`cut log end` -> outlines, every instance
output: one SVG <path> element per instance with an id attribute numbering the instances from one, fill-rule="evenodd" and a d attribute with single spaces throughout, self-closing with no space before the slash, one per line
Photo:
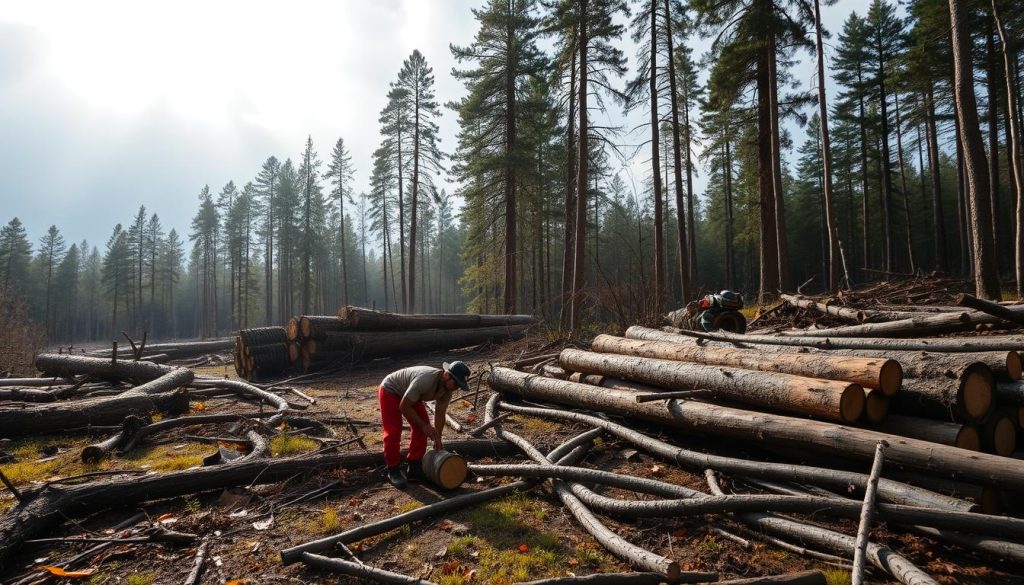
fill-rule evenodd
<path id="1" fill-rule="evenodd" d="M 299 361 L 300 355 L 300 346 L 296 343 L 288 343 L 288 359 L 290 364 L 295 365 Z"/>
<path id="2" fill-rule="evenodd" d="M 903 370 L 901 365 L 897 360 L 887 359 L 882 365 L 879 377 L 879 386 L 886 396 L 890 396 L 894 394 L 901 388 L 903 380 Z"/>
<path id="3" fill-rule="evenodd" d="M 880 424 L 885 420 L 888 415 L 889 409 L 889 397 L 882 391 L 871 391 L 866 394 L 865 410 L 865 420 L 871 424 Z"/>
<path id="4" fill-rule="evenodd" d="M 1017 436 L 1016 428 L 1010 418 L 1002 416 L 994 423 L 990 427 L 991 436 L 987 442 L 987 444 L 995 454 L 1003 456 L 1010 456 L 1014 451 L 1016 446 Z"/>
<path id="5" fill-rule="evenodd" d="M 1003 509 L 1002 502 L 1002 495 L 999 489 L 989 485 L 982 486 L 982 490 L 978 500 L 981 513 L 993 515 L 1002 513 Z"/>
<path id="6" fill-rule="evenodd" d="M 81 453 L 81 461 L 84 463 L 95 463 L 103 460 L 106 456 L 106 451 L 98 445 L 89 445 L 84 447 Z"/>
<path id="7" fill-rule="evenodd" d="M 863 416 L 866 402 L 864 388 L 857 384 L 850 384 L 843 390 L 840 402 L 840 414 L 844 422 L 852 423 L 857 421 Z"/>
<path id="8" fill-rule="evenodd" d="M 956 435 L 955 446 L 959 448 L 974 451 L 981 451 L 981 437 L 977 427 L 970 425 L 964 425 Z"/>
<path id="9" fill-rule="evenodd" d="M 981 364 L 976 368 L 971 368 L 964 377 L 961 389 L 964 408 L 972 420 L 979 420 L 985 417 L 992 408 L 993 396 L 993 379 L 990 370 Z"/>
<path id="10" fill-rule="evenodd" d="M 1021 379 L 1024 372 L 1024 358 L 1022 358 L 1020 353 L 1016 351 L 1011 351 L 1007 353 L 1006 365 L 1007 375 L 1011 380 L 1016 381 Z"/>
<path id="11" fill-rule="evenodd" d="M 300 331 L 300 325 L 298 320 L 292 317 L 289 321 L 285 329 L 286 331 L 286 336 L 289 341 L 297 341 L 299 337 Z"/>
<path id="12" fill-rule="evenodd" d="M 679 564 L 675 561 L 671 561 L 665 568 L 665 575 L 669 583 L 674 583 L 678 581 L 681 574 L 681 569 Z"/>

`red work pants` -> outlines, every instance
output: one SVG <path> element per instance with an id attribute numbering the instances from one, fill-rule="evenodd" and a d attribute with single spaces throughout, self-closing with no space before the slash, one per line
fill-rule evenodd
<path id="1" fill-rule="evenodd" d="M 383 431 L 384 457 L 387 466 L 392 467 L 398 466 L 400 462 L 400 447 L 402 431 L 402 413 L 400 409 L 400 398 L 381 386 L 378 393 Z M 425 452 L 427 444 L 427 437 L 418 426 L 410 421 L 411 435 L 407 457 L 408 461 L 417 461 L 421 460 Z M 418 415 L 425 421 L 429 421 L 428 414 L 422 401 L 416 403 L 414 407 Z"/>

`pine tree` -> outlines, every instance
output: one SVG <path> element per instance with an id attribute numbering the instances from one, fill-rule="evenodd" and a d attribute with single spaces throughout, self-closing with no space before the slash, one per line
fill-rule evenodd
<path id="1" fill-rule="evenodd" d="M 220 223 L 220 214 L 214 202 L 208 186 L 204 186 L 199 196 L 200 206 L 192 221 L 192 229 L 189 240 L 193 242 L 193 255 L 198 269 L 199 303 L 199 332 L 202 337 L 216 337 L 219 332 L 217 317 L 217 288 L 216 284 L 217 260 L 216 246 Z"/>
<path id="2" fill-rule="evenodd" d="M 340 220 L 338 224 L 340 229 L 338 240 L 340 244 L 340 261 L 342 288 L 343 293 L 340 300 L 343 305 L 349 305 L 349 279 L 347 267 L 346 234 L 346 215 L 344 209 L 345 200 L 354 205 L 351 193 L 352 189 L 354 170 L 351 160 L 351 156 L 345 146 L 343 138 L 339 138 L 332 152 L 331 159 L 325 178 L 330 179 L 334 185 L 331 191 L 332 198 L 337 202 L 337 207 Z"/>
<path id="3" fill-rule="evenodd" d="M 16 216 L 0 230 L 0 281 L 17 294 L 23 295 L 29 291 L 29 272 L 32 250 L 25 228 Z"/>
<path id="4" fill-rule="evenodd" d="M 274 322 L 273 309 L 273 298 L 274 236 L 278 225 L 275 221 L 275 212 L 276 208 L 275 191 L 278 185 L 278 177 L 280 170 L 280 164 L 275 156 L 271 156 L 264 163 L 255 181 L 260 199 L 260 208 L 263 213 L 263 220 L 261 224 L 260 233 L 264 243 L 264 272 L 265 324 L 269 325 Z"/>
<path id="5" fill-rule="evenodd" d="M 322 243 L 324 223 L 326 219 L 325 202 L 323 198 L 319 169 L 321 162 L 313 148 L 312 137 L 308 136 L 297 176 L 301 201 L 298 217 L 300 227 L 299 246 L 301 257 L 302 283 L 302 313 L 309 314 L 312 308 L 312 300 L 319 283 L 313 281 L 314 257 Z"/>
<path id="6" fill-rule="evenodd" d="M 134 302 L 131 297 L 131 284 L 134 279 L 133 269 L 135 265 L 131 250 L 131 243 L 121 224 L 117 224 L 108 240 L 106 247 L 106 253 L 103 259 L 102 278 L 112 311 L 111 318 L 110 335 L 115 336 L 119 330 L 118 314 L 119 310 L 119 301 L 123 300 L 126 308 Z"/>
<path id="7" fill-rule="evenodd" d="M 78 245 L 73 243 L 58 265 L 55 278 L 56 285 L 54 314 L 53 339 L 65 339 L 70 342 L 76 339 L 76 325 L 78 306 L 80 259 L 79 249 Z"/>
<path id="8" fill-rule="evenodd" d="M 516 313 L 519 277 L 517 273 L 519 194 L 530 166 L 528 146 L 521 138 L 521 126 L 526 123 L 524 101 L 528 78 L 542 76 L 545 63 L 536 45 L 536 38 L 539 33 L 539 20 L 534 14 L 535 0 L 490 0 L 484 9 L 473 11 L 480 26 L 473 43 L 467 47 L 450 47 L 454 56 L 459 63 L 473 62 L 475 68 L 453 71 L 454 75 L 465 83 L 469 95 L 458 105 L 461 124 L 481 125 L 500 134 L 501 140 L 494 140 L 490 132 L 463 132 L 459 147 L 467 160 L 460 167 L 468 171 L 465 180 L 486 181 L 495 192 L 493 205 L 502 210 L 504 222 L 504 248 L 503 309 L 506 314 Z"/>
<path id="9" fill-rule="evenodd" d="M 44 279 L 45 295 L 44 324 L 47 339 L 53 339 L 54 333 L 54 315 L 52 303 L 54 273 L 57 267 L 63 259 L 66 249 L 65 241 L 56 226 L 51 225 L 47 233 L 41 238 L 37 258 L 41 278 Z"/>

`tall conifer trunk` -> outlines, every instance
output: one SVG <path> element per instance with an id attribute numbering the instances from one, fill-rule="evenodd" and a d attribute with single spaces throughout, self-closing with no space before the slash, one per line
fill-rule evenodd
<path id="1" fill-rule="evenodd" d="M 664 226 L 662 192 L 662 181 L 660 167 L 658 97 L 657 74 L 657 11 L 656 0 L 650 0 L 650 71 L 649 80 L 651 135 L 651 155 L 654 208 L 655 264 L 654 313 L 660 315 L 663 311 L 663 305 L 665 298 L 665 269 Z"/>
<path id="2" fill-rule="evenodd" d="M 667 45 L 669 54 L 668 62 L 669 70 L 670 95 L 672 114 L 672 129 L 674 162 L 673 166 L 675 183 L 677 227 L 678 256 L 681 296 L 684 304 L 690 300 L 693 294 L 692 283 L 690 276 L 691 272 L 688 266 L 689 250 L 683 200 L 680 128 L 677 85 L 674 52 L 674 41 L 671 26 L 672 20 L 669 0 L 664 0 Z"/>

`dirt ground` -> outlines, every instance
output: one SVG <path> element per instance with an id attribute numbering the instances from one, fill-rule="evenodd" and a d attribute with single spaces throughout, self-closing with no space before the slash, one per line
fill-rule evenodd
<path id="1" fill-rule="evenodd" d="M 382 480 L 383 464 L 372 469 L 304 474 L 276 484 L 207 493 L 69 520 L 47 536 L 110 535 L 109 529 L 139 511 L 173 529 L 205 536 L 210 543 L 203 584 L 356 583 L 359 581 L 298 565 L 283 566 L 278 556 L 281 549 L 406 511 L 451 495 L 429 485 L 414 485 L 400 492 Z M 367 564 L 449 585 L 468 583 L 506 584 L 546 577 L 629 570 L 577 525 L 545 484 L 529 492 L 418 523 L 354 545 L 352 549 Z M 747 548 L 717 530 L 743 535 L 742 526 L 724 516 L 619 521 L 603 518 L 612 529 L 631 542 L 678 561 L 684 570 L 718 572 L 723 579 L 783 573 L 815 568 L 825 570 L 832 585 L 850 582 L 846 569 L 764 544 L 747 535 Z M 318 400 L 301 414 L 327 422 L 339 439 L 362 435 L 366 448 L 377 453 L 380 443 L 376 391 L 380 380 L 393 369 L 416 364 L 440 365 L 443 360 L 464 359 L 478 372 L 491 363 L 515 361 L 521 355 L 548 351 L 549 339 L 535 336 L 506 346 L 375 361 L 329 379 L 298 388 Z M 25 488 L 49 479 L 87 472 L 124 469 L 165 471 L 188 468 L 217 446 L 187 438 L 184 432 L 135 450 L 131 456 L 84 467 L 78 460 L 79 449 L 95 438 L 59 436 L 39 437 L 0 445 L 14 459 L 0 468 Z M 78 582 L 137 585 L 183 583 L 193 564 L 196 546 L 146 543 L 114 545 L 87 559 L 78 568 L 92 571 Z M 874 538 L 897 549 L 943 583 L 1020 583 L 1021 567 L 1005 566 L 926 539 L 880 530 Z M 706 490 L 703 476 L 650 457 L 611 437 L 598 440 L 582 465 L 633 475 L 649 477 Z M 25 545 L 0 573 L 0 583 L 39 584 L 66 581 L 37 570 L 40 565 L 58 565 L 86 548 L 80 544 Z M 586 429 L 516 415 L 504 423 L 505 428 L 539 443 L 555 444 Z M 468 429 L 480 423 L 489 391 L 485 390 L 468 400 L 455 400 L 449 412 Z M 231 399 L 210 399 L 192 407 L 204 413 L 251 412 L 254 406 Z M 317 443 L 296 435 L 273 443 L 275 457 L 318 449 Z M 854 522 L 812 517 L 804 519 L 853 534 Z M 481 489 L 512 480 L 472 478 L 457 493 Z M 707 447 L 694 437 L 660 436 L 690 449 Z M 211 426 L 188 433 L 223 437 L 230 425 Z M 285 503 L 336 482 L 335 486 L 316 498 L 294 504 Z M 204 375 L 235 376 L 228 365 L 201 369 Z M 14 505 L 9 493 L 1 492 L 0 512 Z M 638 495 L 609 489 L 608 495 L 634 498 Z M 889 582 L 878 572 L 870 573 L 873 582 Z M 446 439 L 466 437 L 447 428 Z M 757 491 L 749 486 L 735 484 L 736 491 Z M 361 450 L 354 443 L 344 449 Z M 742 451 L 744 446 L 724 445 Z"/>

